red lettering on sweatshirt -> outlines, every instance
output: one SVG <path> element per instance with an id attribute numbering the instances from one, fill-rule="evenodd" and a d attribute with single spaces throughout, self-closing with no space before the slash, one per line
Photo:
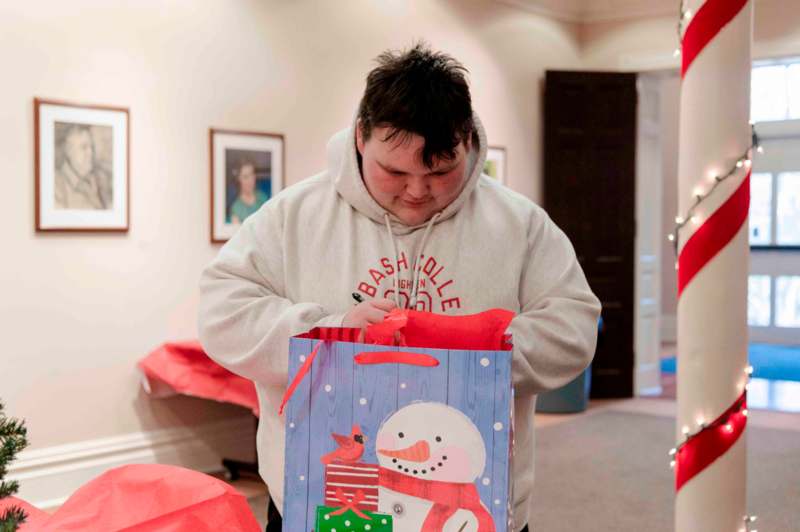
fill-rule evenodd
<path id="1" fill-rule="evenodd" d="M 384 272 L 385 270 L 386 275 L 393 275 L 395 271 L 395 269 L 391 261 L 388 257 L 384 257 L 379 260 L 381 264 L 384 268 Z"/>
<path id="2" fill-rule="evenodd" d="M 411 279 L 399 278 L 400 273 L 409 270 L 408 258 L 405 252 L 401 252 L 399 257 L 396 261 L 388 257 L 380 257 L 374 267 L 370 267 L 367 272 L 372 282 L 362 280 L 358 286 L 358 291 L 372 297 L 382 291 L 385 298 L 394 300 L 394 294 L 398 290 L 401 308 L 410 308 L 412 294 L 417 290 L 417 296 L 413 309 L 423 311 L 434 311 L 434 307 L 441 307 L 442 312 L 452 309 L 461 309 L 461 298 L 453 293 L 454 288 L 454 279 L 445 277 L 446 281 L 441 282 L 440 276 L 444 276 L 445 266 L 433 256 L 427 257 L 421 254 L 419 262 L 413 263 Z M 426 291 L 429 280 L 432 287 L 436 288 L 435 293 Z M 418 277 L 416 289 L 414 285 L 414 276 Z M 437 295 L 438 303 L 433 300 Z"/>
<path id="3" fill-rule="evenodd" d="M 374 297 L 377 291 L 377 288 L 368 284 L 362 281 L 358 286 L 358 291 L 362 292 L 370 297 Z"/>
<path id="4" fill-rule="evenodd" d="M 452 298 L 445 300 L 441 301 L 442 312 L 445 312 L 449 308 L 460 308 L 460 298 L 456 297 L 457 298 Z"/>
<path id="5" fill-rule="evenodd" d="M 386 278 L 385 274 L 384 276 L 380 271 L 373 269 L 371 269 L 368 271 L 376 285 L 380 285 L 382 280 Z"/>

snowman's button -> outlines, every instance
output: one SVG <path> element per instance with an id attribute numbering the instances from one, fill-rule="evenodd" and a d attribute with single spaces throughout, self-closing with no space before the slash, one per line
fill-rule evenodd
<path id="1" fill-rule="evenodd" d="M 399 503 L 395 503 L 393 506 L 393 512 L 399 516 L 403 514 L 404 510 L 404 509 L 403 505 Z"/>

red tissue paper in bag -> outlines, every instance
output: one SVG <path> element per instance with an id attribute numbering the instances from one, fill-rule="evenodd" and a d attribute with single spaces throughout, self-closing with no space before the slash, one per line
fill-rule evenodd
<path id="1" fill-rule="evenodd" d="M 150 353 L 137 364 L 146 377 L 146 388 L 148 392 L 157 386 L 163 388 L 165 384 L 169 389 L 181 394 L 235 404 L 251 409 L 255 415 L 259 415 L 258 399 L 253 382 L 229 371 L 210 359 L 198 341 L 188 341 L 186 342 L 166 343 Z"/>
<path id="2" fill-rule="evenodd" d="M 365 342 L 371 344 L 394 345 L 395 332 L 399 332 L 402 345 L 410 347 L 417 347 L 451 349 L 494 349 L 503 350 L 512 348 L 506 331 L 515 314 L 510 311 L 502 309 L 494 309 L 471 315 L 453 316 L 402 309 L 394 309 L 385 318 L 383 322 L 374 324 L 367 328 Z"/>
<path id="3" fill-rule="evenodd" d="M 214 532 L 222 530 L 236 532 L 261 532 L 260 527 L 243 495 L 223 481 L 201 473 L 178 467 L 154 464 L 137 464 L 112 469 L 81 487 L 52 515 L 43 519 L 37 515 L 36 519 L 22 526 L 20 532 L 38 531 L 47 532 L 63 531 L 106 532 L 122 531 L 131 532 L 157 531 L 162 532 Z"/>

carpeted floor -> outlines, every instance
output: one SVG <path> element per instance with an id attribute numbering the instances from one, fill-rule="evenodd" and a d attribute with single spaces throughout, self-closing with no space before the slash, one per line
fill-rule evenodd
<path id="1" fill-rule="evenodd" d="M 601 411 L 537 429 L 536 466 L 536 481 L 531 523 L 535 532 L 588 531 L 672 532 L 673 528 L 673 476 L 668 464 L 667 452 L 672 445 L 674 434 L 674 418 L 617 411 Z M 752 426 L 748 430 L 748 512 L 758 515 L 758 529 L 771 532 L 800 530 L 800 433 Z"/>

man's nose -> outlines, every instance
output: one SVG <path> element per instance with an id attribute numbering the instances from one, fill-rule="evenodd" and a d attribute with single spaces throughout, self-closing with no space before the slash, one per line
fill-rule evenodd
<path id="1" fill-rule="evenodd" d="M 406 185 L 406 192 L 411 196 L 417 199 L 425 198 L 428 194 L 428 184 L 425 178 L 421 176 L 413 176 L 408 178 Z"/>

